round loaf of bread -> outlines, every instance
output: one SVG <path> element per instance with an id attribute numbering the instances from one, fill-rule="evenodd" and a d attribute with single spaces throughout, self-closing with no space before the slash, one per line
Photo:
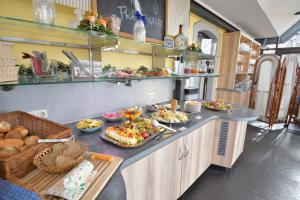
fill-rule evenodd
<path id="1" fill-rule="evenodd" d="M 11 126 L 10 123 L 3 121 L 1 121 L 0 124 L 0 133 L 5 133 L 10 131 L 11 130 Z"/>
<path id="2" fill-rule="evenodd" d="M 39 139 L 41 138 L 38 136 L 30 136 L 26 138 L 25 141 L 25 145 L 29 146 L 32 145 L 37 144 Z"/>
<path id="3" fill-rule="evenodd" d="M 0 141 L 0 149 L 13 147 L 14 148 L 18 148 L 24 145 L 24 143 L 22 139 L 3 139 L 1 140 Z"/>

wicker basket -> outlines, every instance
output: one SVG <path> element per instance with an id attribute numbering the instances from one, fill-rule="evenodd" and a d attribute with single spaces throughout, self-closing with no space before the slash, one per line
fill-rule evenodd
<path id="1" fill-rule="evenodd" d="M 17 81 L 18 79 L 18 75 L 19 67 L 7 67 L 5 68 L 0 68 L 0 82 Z"/>
<path id="2" fill-rule="evenodd" d="M 0 57 L 10 57 L 11 55 L 11 49 L 14 44 L 9 42 L 0 42 Z"/>
<path id="3" fill-rule="evenodd" d="M 16 59 L 13 57 L 0 57 L 0 68 L 15 67 L 16 63 Z"/>
<path id="4" fill-rule="evenodd" d="M 43 163 L 42 158 L 46 155 L 53 151 L 53 146 L 55 145 L 46 148 L 35 156 L 33 160 L 34 165 L 38 168 L 49 173 L 53 173 L 53 174 L 57 173 L 61 173 L 69 170 L 73 168 L 84 160 L 84 155 L 88 148 L 87 149 L 87 145 L 84 144 L 77 141 L 74 142 L 81 146 L 81 156 L 79 156 L 76 160 L 69 162 L 63 166 L 58 167 L 54 166 L 47 166 Z M 54 144 L 57 145 L 61 145 L 59 144 Z"/>
<path id="5" fill-rule="evenodd" d="M 27 128 L 31 135 L 37 135 L 42 138 L 69 138 L 72 134 L 72 130 L 64 126 L 46 119 L 40 118 L 21 111 L 9 112 L 11 113 L 0 114 L 0 121 L 5 121 L 9 122 L 12 126 L 21 125 Z M 7 178 L 15 176 L 15 177 L 20 178 L 32 171 L 35 167 L 33 163 L 33 157 L 38 153 L 44 149 L 48 147 L 54 145 L 50 143 L 44 143 L 40 144 L 34 145 L 22 152 L 16 155 L 4 159 L 0 159 L 0 178 Z"/>

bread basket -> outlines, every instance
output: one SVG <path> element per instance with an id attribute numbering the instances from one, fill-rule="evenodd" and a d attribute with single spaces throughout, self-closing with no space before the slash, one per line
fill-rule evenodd
<path id="1" fill-rule="evenodd" d="M 70 128 L 46 119 L 37 117 L 27 113 L 20 111 L 13 112 L 0 114 L 0 121 L 4 121 L 8 122 L 13 126 L 21 125 L 28 129 L 30 134 L 38 136 L 41 138 L 53 139 L 64 138 L 68 138 L 72 135 L 72 131 Z M 44 149 L 48 147 L 53 145 L 53 143 L 45 143 L 41 144 L 33 145 L 16 155 L 6 158 L 0 159 L 0 178 L 7 179 L 10 177 L 14 177 L 21 178 L 35 169 L 33 162 L 33 157 L 38 153 Z"/>
<path id="2" fill-rule="evenodd" d="M 34 165 L 38 168 L 46 172 L 54 174 L 57 173 L 61 173 L 69 170 L 73 168 L 84 160 L 84 155 L 88 148 L 86 144 L 78 142 L 79 141 L 73 141 L 82 147 L 81 148 L 81 155 L 74 160 L 69 162 L 66 164 L 62 166 L 56 167 L 58 166 L 46 166 L 43 162 L 43 157 L 52 152 L 54 147 L 62 144 L 56 144 L 50 147 L 48 147 L 43 150 L 36 155 L 33 160 Z"/>

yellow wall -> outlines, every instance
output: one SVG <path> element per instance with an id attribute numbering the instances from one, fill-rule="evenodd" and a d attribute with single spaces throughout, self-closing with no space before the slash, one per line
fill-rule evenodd
<path id="1" fill-rule="evenodd" d="M 191 12 L 190 11 L 190 15 L 189 30 L 189 36 L 188 34 L 189 43 L 190 45 L 193 41 L 192 42 L 193 38 L 193 25 L 198 22 L 201 21 L 202 21 L 208 25 L 213 27 L 217 28 L 217 29 L 220 33 L 221 37 L 222 35 L 222 34 L 226 31 L 209 22 L 201 18 L 197 15 Z"/>
<path id="2" fill-rule="evenodd" d="M 22 52 L 26 52 L 30 53 L 34 50 L 43 51 L 47 51 L 48 57 L 50 59 L 56 59 L 68 63 L 68 59 L 61 53 L 61 50 L 64 49 L 73 51 L 78 58 L 83 59 L 88 59 L 88 51 L 85 49 L 80 49 L 60 47 L 40 45 L 34 45 L 21 43 L 17 43 L 13 48 L 13 54 L 17 59 L 17 63 L 23 63 L 27 64 L 30 62 L 28 60 L 24 60 L 20 57 Z M 6 16 L 29 20 L 34 20 L 33 16 L 32 7 L 32 0 L 1 0 L 0 13 L 1 16 Z M 136 68 L 141 65 L 152 67 L 152 56 L 141 56 L 125 54 L 110 53 L 104 52 L 102 56 L 104 64 L 110 64 L 121 67 L 129 67 Z M 69 22 L 75 17 L 72 8 L 56 4 L 56 25 L 68 26 Z M 151 46 L 141 46 L 134 44 L 132 40 L 121 40 L 119 47 L 123 49 L 134 50 L 146 52 L 151 52 Z M 189 35 L 188 36 L 190 45 L 192 42 L 193 24 L 203 19 L 196 15 L 192 13 L 190 13 Z M 166 59 L 166 66 L 171 67 L 173 66 L 173 59 Z M 43 37 L 37 33 L 31 37 L 37 38 Z M 224 32 L 222 29 L 218 29 L 221 33 Z M 215 25 L 205 22 L 213 26 Z M 48 32 L 51 34 L 51 31 Z M 58 38 L 54 38 L 58 40 Z"/>
<path id="3" fill-rule="evenodd" d="M 84 49 L 80 49 L 60 47 L 40 45 L 36 45 L 20 43 L 16 43 L 16 44 L 13 48 L 13 56 L 17 58 L 17 63 L 23 63 L 27 64 L 30 62 L 28 60 L 24 60 L 21 58 L 22 52 L 26 52 L 30 53 L 34 50 L 43 51 L 47 51 L 48 59 L 56 59 L 68 63 L 68 59 L 61 53 L 61 50 L 64 49 L 73 51 L 78 58 L 83 59 L 88 59 L 88 51 Z M 32 9 L 32 0 L 1 0 L 0 15 L 29 20 L 34 20 Z M 103 53 L 103 60 L 104 64 L 111 64 L 116 66 L 125 67 L 131 67 L 136 68 L 141 65 L 152 67 L 152 56 L 140 56 L 125 54 L 107 53 Z M 72 8 L 57 4 L 56 5 L 56 25 L 68 26 L 69 23 L 75 16 Z M 149 47 L 140 47 L 131 43 L 125 41 L 121 41 L 120 48 L 132 49 L 139 50 L 148 51 Z M 42 37 L 37 34 L 32 36 L 30 36 L 35 38 Z M 51 34 L 51 32 L 48 33 Z"/>
<path id="4" fill-rule="evenodd" d="M 201 18 L 197 15 L 191 12 L 190 15 L 189 32 L 188 38 L 189 44 L 192 44 L 193 40 L 193 28 L 194 24 L 200 21 L 202 21 L 210 26 L 217 28 L 217 29 L 220 33 L 221 37 L 220 45 L 219 54 L 220 55 L 221 55 L 222 37 L 223 33 L 225 33 L 225 30 L 224 30 L 209 22 Z M 218 61 L 219 64 L 220 62 L 220 61 L 219 59 L 219 63 Z M 220 57 L 219 55 L 219 57 L 220 60 Z"/>

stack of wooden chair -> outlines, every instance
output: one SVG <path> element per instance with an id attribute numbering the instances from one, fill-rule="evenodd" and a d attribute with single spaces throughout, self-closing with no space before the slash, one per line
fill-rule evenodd
<path id="1" fill-rule="evenodd" d="M 290 101 L 288 111 L 288 113 L 286 117 L 285 123 L 285 127 L 288 127 L 291 122 L 296 122 L 297 117 L 298 117 L 300 102 L 300 66 L 298 66 L 296 73 L 296 79 L 292 95 Z"/>

